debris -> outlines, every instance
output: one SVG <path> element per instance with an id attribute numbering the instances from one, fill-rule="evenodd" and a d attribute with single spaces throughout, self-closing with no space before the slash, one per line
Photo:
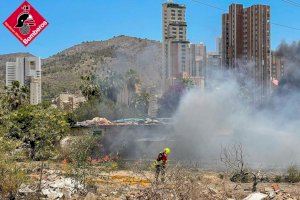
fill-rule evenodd
<path id="1" fill-rule="evenodd" d="M 157 119 L 145 118 L 129 118 L 116 120 L 112 122 L 105 118 L 96 117 L 91 120 L 88 120 L 76 123 L 75 127 L 79 127 L 98 126 L 126 126 L 149 125 L 153 125 L 166 124 L 166 123 Z"/>
<path id="2" fill-rule="evenodd" d="M 63 196 L 68 199 L 70 197 L 74 194 L 84 190 L 84 186 L 73 179 L 59 175 L 59 171 L 49 170 L 47 171 L 46 171 L 44 176 L 46 177 L 45 179 L 41 181 L 41 192 L 43 196 L 47 199 L 61 199 Z M 38 191 L 38 187 L 33 185 L 26 185 L 22 184 L 18 192 L 24 196 L 29 196 L 31 192 L 32 193 L 36 193 Z"/>
<path id="3" fill-rule="evenodd" d="M 214 194 L 218 194 L 218 192 L 215 188 L 209 187 L 208 188 L 211 194 L 216 195 Z"/>
<path id="4" fill-rule="evenodd" d="M 274 198 L 276 194 L 273 188 L 269 187 L 266 187 L 264 190 L 266 194 L 269 194 L 267 195 L 271 198 Z"/>
<path id="5" fill-rule="evenodd" d="M 82 122 L 77 122 L 76 125 L 79 126 L 85 126 L 100 125 L 110 125 L 113 123 L 105 118 L 96 117 L 91 120 L 87 120 Z"/>
<path id="6" fill-rule="evenodd" d="M 90 192 L 89 192 L 84 199 L 85 200 L 97 200 L 97 196 L 94 194 Z"/>
<path id="7" fill-rule="evenodd" d="M 31 189 L 28 185 L 23 184 L 20 186 L 19 193 L 22 194 L 34 193 L 35 191 Z"/>
<path id="8" fill-rule="evenodd" d="M 273 185 L 271 186 L 276 193 L 278 193 L 280 190 L 280 188 L 278 184 L 274 183 L 275 184 L 271 184 Z"/>
<path id="9" fill-rule="evenodd" d="M 263 200 L 267 198 L 268 196 L 267 195 L 262 193 L 256 192 L 257 193 L 253 193 L 248 196 L 245 198 L 243 199 L 246 200 Z"/>

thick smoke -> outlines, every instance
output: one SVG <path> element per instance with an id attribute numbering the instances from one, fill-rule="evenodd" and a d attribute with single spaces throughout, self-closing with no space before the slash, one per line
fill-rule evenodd
<path id="1" fill-rule="evenodd" d="M 218 168 L 223 165 L 220 162 L 221 147 L 239 143 L 243 145 L 245 152 L 245 159 L 249 167 L 258 168 L 284 168 L 292 164 L 300 164 L 300 111 L 299 107 L 300 101 L 300 69 L 300 43 L 294 43 L 290 45 L 283 44 L 278 48 L 277 55 L 283 57 L 286 70 L 285 75 L 281 81 L 279 87 L 275 88 L 270 98 L 261 107 L 253 104 L 252 96 L 256 89 L 253 80 L 249 79 L 249 73 L 253 64 L 245 67 L 245 70 L 234 70 L 234 72 L 221 70 L 210 71 L 209 86 L 204 90 L 196 88 L 186 93 L 182 98 L 178 108 L 172 119 L 172 124 L 168 127 L 163 128 L 157 127 L 153 129 L 123 130 L 118 134 L 108 140 L 112 149 L 119 149 L 120 144 L 124 144 L 124 156 L 130 158 L 140 158 L 153 159 L 166 145 L 172 148 L 171 160 L 183 161 L 183 163 L 197 163 L 200 167 L 211 168 Z"/>
<path id="2" fill-rule="evenodd" d="M 251 105 L 249 94 L 245 91 L 245 87 L 242 87 L 240 79 L 243 75 L 235 73 L 231 73 L 220 71 L 214 71 L 211 82 L 213 86 L 209 90 L 201 91 L 195 89 L 187 93 L 182 100 L 178 110 L 174 117 L 174 125 L 175 135 L 182 140 L 175 143 L 174 148 L 179 159 L 198 160 L 203 163 L 213 164 L 218 162 L 221 150 L 221 147 L 236 143 L 240 143 L 244 146 L 246 159 L 251 167 L 281 168 L 291 164 L 300 164 L 300 111 L 299 107 L 300 101 L 300 43 L 293 43 L 292 45 L 282 44 L 276 53 L 284 59 L 286 69 L 286 73 L 277 89 L 275 89 L 270 99 L 262 106 L 258 108 Z M 251 88 L 251 84 L 246 87 Z M 251 83 L 251 81 L 245 81 Z"/>

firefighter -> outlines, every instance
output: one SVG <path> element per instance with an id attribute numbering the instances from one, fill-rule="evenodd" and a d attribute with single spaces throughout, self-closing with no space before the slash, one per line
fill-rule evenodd
<path id="1" fill-rule="evenodd" d="M 168 156 L 171 152 L 170 148 L 165 148 L 164 151 L 159 153 L 155 163 L 156 173 L 155 177 L 157 182 L 158 182 L 159 176 L 160 173 L 161 175 L 161 181 L 164 182 L 165 178 L 165 170 L 168 158 Z"/>

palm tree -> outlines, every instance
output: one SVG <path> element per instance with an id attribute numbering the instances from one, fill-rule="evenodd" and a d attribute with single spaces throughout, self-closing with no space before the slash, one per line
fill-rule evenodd
<path id="1" fill-rule="evenodd" d="M 129 102 L 130 102 L 133 97 L 135 92 L 136 92 L 136 85 L 141 83 L 139 82 L 141 82 L 136 71 L 132 69 L 129 69 L 126 73 L 125 78 L 126 76 L 126 83 L 129 95 L 128 103 Z"/>
<path id="2" fill-rule="evenodd" d="M 29 95 L 29 88 L 26 86 L 21 86 L 19 82 L 20 81 L 13 81 L 11 86 L 6 88 L 6 95 L 7 101 L 9 105 L 10 110 L 16 110 L 22 105 L 26 103 L 28 103 Z"/>
<path id="3" fill-rule="evenodd" d="M 119 74 L 115 72 L 109 72 L 109 74 L 104 77 L 105 78 L 99 79 L 99 83 L 102 93 L 110 100 L 114 102 L 117 102 L 117 96 L 119 92 L 123 87 L 123 77 Z"/>
<path id="4" fill-rule="evenodd" d="M 94 98 L 99 98 L 100 100 L 101 96 L 100 87 L 96 84 L 95 83 L 96 77 L 92 75 L 88 76 L 83 76 L 81 77 L 82 83 L 80 87 L 80 89 L 84 97 L 88 100 L 90 100 Z"/>

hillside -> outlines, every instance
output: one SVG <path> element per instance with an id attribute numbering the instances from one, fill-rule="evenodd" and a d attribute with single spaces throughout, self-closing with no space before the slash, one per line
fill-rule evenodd
<path id="1" fill-rule="evenodd" d="M 120 36 L 104 41 L 84 42 L 67 49 L 55 55 L 43 60 L 43 79 L 44 97 L 51 98 L 55 96 L 59 93 L 65 91 L 73 92 L 78 90 L 80 82 L 79 80 L 81 75 L 88 74 L 89 72 L 96 73 L 102 73 L 108 70 L 115 71 L 122 74 L 131 68 L 137 71 L 144 83 L 148 85 L 160 84 L 161 70 L 161 45 L 159 42 L 145 39 L 142 39 L 125 36 Z"/>
<path id="2" fill-rule="evenodd" d="M 79 89 L 80 81 L 80 76 L 90 73 L 102 73 L 108 70 L 115 71 L 122 74 L 131 68 L 136 70 L 145 84 L 148 85 L 161 85 L 161 43 L 156 41 L 125 36 L 118 36 L 105 41 L 100 41 L 84 42 L 69 48 L 50 57 L 42 60 L 43 78 L 43 98 L 50 99 L 62 92 L 74 92 Z M 5 77 L 5 62 L 10 61 L 14 61 L 17 56 L 26 56 L 31 54 L 25 53 L 14 54 L 0 55 L 0 76 L 3 81 Z"/>

